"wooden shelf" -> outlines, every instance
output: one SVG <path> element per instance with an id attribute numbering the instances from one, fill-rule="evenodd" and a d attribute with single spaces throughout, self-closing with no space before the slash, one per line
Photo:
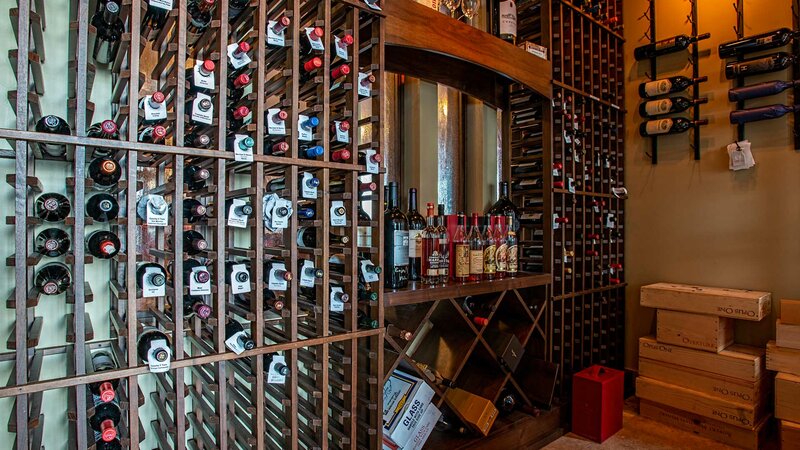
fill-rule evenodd
<path id="1" fill-rule="evenodd" d="M 550 284 L 551 274 L 520 273 L 517 277 L 488 281 L 460 283 L 451 281 L 444 285 L 425 285 L 420 282 L 410 282 L 408 288 L 384 292 L 384 301 L 386 306 L 396 306 L 428 302 L 437 300 L 485 294 L 513 289 L 520 289 Z"/>

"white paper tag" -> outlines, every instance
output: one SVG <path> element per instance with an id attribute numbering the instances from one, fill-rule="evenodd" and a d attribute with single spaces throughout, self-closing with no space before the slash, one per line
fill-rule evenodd
<path id="1" fill-rule="evenodd" d="M 150 6 L 163 9 L 168 11 L 173 9 L 173 4 L 172 0 L 149 0 L 148 2 Z"/>
<path id="2" fill-rule="evenodd" d="M 593 206 L 593 211 L 596 213 L 600 213 L 600 207 L 599 203 L 595 203 Z"/>
<path id="3" fill-rule="evenodd" d="M 144 281 L 142 289 L 142 297 L 146 298 L 153 297 L 161 297 L 166 295 L 166 285 L 154 286 L 148 282 Z M 149 279 L 151 274 L 162 274 L 162 271 L 158 268 L 154 267 L 150 267 L 145 269 L 144 279 L 147 280 Z"/>
<path id="4" fill-rule="evenodd" d="M 267 30 L 267 41 L 268 45 L 277 46 L 281 47 L 285 46 L 285 30 L 288 28 L 284 28 L 281 33 L 275 33 L 273 29 L 277 23 L 277 21 L 269 20 Z"/>
<path id="5" fill-rule="evenodd" d="M 309 181 L 315 178 L 314 175 L 308 172 L 303 172 L 301 182 L 301 197 L 305 199 L 316 199 L 318 195 L 317 187 L 312 187 L 308 185 Z"/>
<path id="6" fill-rule="evenodd" d="M 341 208 L 344 208 L 344 201 L 332 201 L 330 210 L 331 218 L 331 226 L 338 226 L 336 227 L 346 226 L 346 221 L 347 219 L 346 214 L 346 210 L 343 210 L 344 214 L 339 214 Z"/>
<path id="7" fill-rule="evenodd" d="M 300 280 L 300 286 L 303 287 L 313 288 L 316 280 L 314 273 L 315 267 L 313 262 L 308 260 L 304 260 L 301 267 Z"/>
<path id="8" fill-rule="evenodd" d="M 751 142 L 748 140 L 738 142 L 727 145 L 727 149 L 729 156 L 729 169 L 734 171 L 748 169 L 754 166 L 755 164 L 751 149 Z"/>
<path id="9" fill-rule="evenodd" d="M 561 175 L 561 173 L 559 169 L 555 169 L 555 167 L 552 172 L 553 176 L 556 177 L 560 177 Z"/>
<path id="10" fill-rule="evenodd" d="M 195 295 L 211 295 L 211 283 L 210 279 L 204 283 L 197 282 L 195 275 L 190 278 L 189 288 L 190 294 Z M 203 271 L 207 271 L 207 266 L 198 266 L 192 268 L 192 274 Z"/>
<path id="11" fill-rule="evenodd" d="M 285 384 L 286 376 L 281 374 L 278 370 L 278 368 L 286 365 L 285 361 L 285 357 L 281 355 L 273 355 L 269 368 L 267 380 L 267 384 Z"/>
<path id="12" fill-rule="evenodd" d="M 241 199 L 233 199 L 229 208 L 228 213 L 227 225 L 232 227 L 243 228 L 247 228 L 247 224 L 248 216 L 240 215 L 236 213 L 236 209 L 240 206 L 248 204 L 247 202 Z"/>
<path id="13" fill-rule="evenodd" d="M 195 122 L 202 123 L 209 125 L 213 125 L 214 111 L 213 101 L 208 111 L 201 111 L 199 105 L 202 100 L 207 99 L 211 102 L 211 97 L 207 95 L 199 92 L 193 102 L 193 106 L 191 114 L 191 120 Z"/>
<path id="14" fill-rule="evenodd" d="M 232 266 L 231 277 L 231 292 L 234 294 L 245 293 L 250 292 L 250 284 L 249 275 L 247 281 L 243 282 L 237 280 L 236 274 L 243 272 L 249 274 L 245 264 L 236 264 Z"/>
<path id="15" fill-rule="evenodd" d="M 267 114 L 268 134 L 273 135 L 286 135 L 286 130 L 285 121 L 280 119 L 275 116 L 280 113 L 282 109 L 276 108 L 269 108 Z"/>
<path id="16" fill-rule="evenodd" d="M 364 84 L 363 81 L 369 77 L 370 73 L 365 73 L 359 72 L 358 77 L 358 92 L 359 96 L 366 97 L 371 97 L 371 83 Z"/>
<path id="17" fill-rule="evenodd" d="M 342 143 L 349 143 L 349 132 L 341 130 L 340 125 L 341 121 L 334 121 L 335 133 L 335 141 Z"/>
<path id="18" fill-rule="evenodd" d="M 303 141 L 313 141 L 313 128 L 304 127 L 303 125 L 309 118 L 308 116 L 300 114 L 298 117 L 298 140 Z"/>
<path id="19" fill-rule="evenodd" d="M 247 138 L 247 135 L 236 134 L 234 137 L 234 160 L 238 162 L 253 162 L 253 150 L 251 146 L 243 150 L 239 145 L 242 140 Z"/>
<path id="20" fill-rule="evenodd" d="M 367 173 L 378 174 L 380 170 L 380 164 L 372 161 L 372 156 L 377 155 L 377 151 L 373 149 L 368 149 L 365 151 L 366 159 L 366 167 Z"/>
<path id="21" fill-rule="evenodd" d="M 280 263 L 274 262 L 271 267 L 268 276 L 268 289 L 275 291 L 286 291 L 288 287 L 288 282 L 284 278 L 278 277 L 277 270 L 285 270 L 285 263 Z"/>
<path id="22" fill-rule="evenodd" d="M 334 40 L 336 52 L 336 55 L 340 58 L 346 60 L 348 59 L 348 47 L 346 46 L 341 46 L 340 44 L 341 40 L 338 36 L 334 36 Z"/>
<path id="23" fill-rule="evenodd" d="M 606 218 L 606 222 L 605 224 L 606 228 L 613 229 L 615 226 L 615 215 L 613 214 L 609 214 Z"/>
<path id="24" fill-rule="evenodd" d="M 567 144 L 571 144 L 572 143 L 572 139 L 570 135 L 568 134 L 566 130 L 563 133 L 564 138 L 564 142 Z"/>
<path id="25" fill-rule="evenodd" d="M 239 338 L 242 337 L 248 337 L 244 331 L 240 331 L 235 333 L 225 341 L 226 347 L 238 355 L 244 352 L 245 348 L 241 344 Z"/>
<path id="26" fill-rule="evenodd" d="M 316 29 L 313 27 L 307 27 L 304 31 L 306 35 L 307 41 L 309 42 L 312 49 L 318 51 L 323 51 L 325 50 L 323 38 L 319 38 L 315 40 L 310 38 L 311 34 Z"/>
<path id="27" fill-rule="evenodd" d="M 274 230 L 287 228 L 289 224 L 289 219 L 293 211 L 291 201 L 284 199 L 278 198 L 273 207 L 271 215 L 271 228 Z M 288 212 L 285 216 L 280 216 L 277 211 L 282 208 L 287 208 Z"/>
<path id="28" fill-rule="evenodd" d="M 158 339 L 150 341 L 150 349 L 151 351 L 156 348 L 166 350 L 169 356 L 164 362 L 158 361 L 154 358 L 148 357 L 148 365 L 150 373 L 161 373 L 169 371 L 171 366 L 171 350 L 169 347 L 167 342 L 163 339 Z"/>
<path id="29" fill-rule="evenodd" d="M 144 116 L 145 121 L 158 121 L 167 119 L 167 108 L 166 101 L 159 104 L 157 108 L 154 108 L 150 101 L 152 97 L 151 95 L 145 96 L 143 103 L 144 105 Z"/>
<path id="30" fill-rule="evenodd" d="M 227 46 L 227 50 L 228 60 L 232 67 L 237 70 L 250 64 L 251 59 L 247 53 L 245 53 L 239 58 L 234 57 L 234 52 L 238 49 L 239 45 L 238 43 L 234 43 Z"/>
<path id="31" fill-rule="evenodd" d="M 552 227 L 554 230 L 560 228 L 560 224 L 557 220 L 559 217 L 560 216 L 556 213 L 554 213 L 553 216 L 553 222 Z"/>
<path id="32" fill-rule="evenodd" d="M 360 261 L 361 271 L 365 282 L 372 283 L 370 282 L 375 282 L 379 281 L 379 275 L 372 271 L 367 270 L 368 267 L 372 265 L 371 261 L 367 260 Z"/>
<path id="33" fill-rule="evenodd" d="M 155 211 L 148 205 L 146 211 L 147 216 L 146 221 L 147 225 L 150 226 L 164 227 L 168 225 L 168 219 L 169 211 L 166 207 L 162 213 Z M 157 202 L 165 202 L 163 196 L 159 195 L 151 195 L 150 202 L 156 201 Z"/>
<path id="34" fill-rule="evenodd" d="M 330 311 L 335 312 L 344 312 L 344 303 L 337 298 L 336 293 L 343 293 L 343 289 L 340 287 L 336 286 L 331 288 L 330 297 Z"/>
<path id="35" fill-rule="evenodd" d="M 568 177 L 567 180 L 567 188 L 570 193 L 574 194 L 576 191 L 574 179 L 570 177 Z"/>
<path id="36" fill-rule="evenodd" d="M 212 90 L 215 86 L 215 74 L 213 71 L 207 75 L 201 72 L 200 68 L 204 62 L 202 60 L 198 60 L 195 65 L 193 71 L 193 76 L 192 83 L 195 87 L 203 89 L 207 89 Z"/>

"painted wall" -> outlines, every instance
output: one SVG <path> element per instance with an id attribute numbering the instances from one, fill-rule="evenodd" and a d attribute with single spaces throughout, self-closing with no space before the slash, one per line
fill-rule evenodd
<path id="1" fill-rule="evenodd" d="M 639 137 L 638 86 L 644 79 L 650 64 L 634 62 L 633 49 L 645 41 L 642 37 L 648 26 L 647 20 L 635 20 L 648 8 L 648 0 L 626 0 L 624 9 L 627 71 L 626 105 L 627 109 L 626 184 L 631 196 L 627 203 L 625 275 L 628 283 L 626 325 L 626 368 L 637 368 L 637 338 L 655 332 L 655 310 L 639 307 L 639 292 L 642 285 L 663 281 L 771 291 L 774 299 L 800 297 L 798 274 L 800 207 L 800 154 L 793 149 L 792 118 L 787 118 L 747 125 L 746 136 L 752 143 L 756 166 L 749 170 L 734 173 L 728 170 L 728 158 L 725 147 L 736 139 L 736 128 L 729 123 L 728 114 L 736 105 L 727 101 L 727 91 L 733 84 L 724 78 L 724 64 L 717 55 L 718 44 L 735 39 L 736 16 L 730 0 L 707 0 L 699 2 L 699 30 L 713 36 L 701 43 L 700 73 L 709 77 L 700 92 L 710 100 L 702 109 L 702 116 L 711 122 L 701 130 L 702 160 L 694 161 L 688 134 L 660 139 L 658 165 L 650 165 L 649 140 Z M 791 25 L 791 0 L 745 0 L 745 34 L 749 35 Z M 685 19 L 691 8 L 688 0 L 657 0 L 657 39 L 663 39 L 678 34 L 690 34 L 691 26 Z M 760 323 L 738 322 L 736 329 L 736 341 L 761 346 L 774 335 L 775 305 L 772 317 Z M 659 59 L 659 77 L 692 73 L 685 52 Z M 748 84 L 777 79 L 791 80 L 789 71 L 748 78 Z M 748 107 L 791 101 L 787 94 L 749 102 Z"/>

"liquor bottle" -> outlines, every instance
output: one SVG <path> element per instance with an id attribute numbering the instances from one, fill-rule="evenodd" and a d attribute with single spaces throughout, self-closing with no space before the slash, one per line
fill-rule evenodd
<path id="1" fill-rule="evenodd" d="M 800 111 L 800 105 L 790 106 L 779 104 L 772 105 L 755 108 L 745 109 L 730 112 L 730 122 L 733 124 L 743 124 L 757 121 L 766 120 L 782 117 L 787 114 Z"/>
<path id="2" fill-rule="evenodd" d="M 634 58 L 638 61 L 678 52 L 686 49 L 693 43 L 710 38 L 710 33 L 705 33 L 697 36 L 678 35 L 670 38 L 647 44 L 637 47 L 634 51 Z"/>
<path id="3" fill-rule="evenodd" d="M 225 336 L 227 340 L 237 334 L 239 334 L 236 340 L 240 347 L 246 350 L 251 350 L 255 347 L 255 343 L 245 331 L 241 323 L 230 318 L 225 325 Z"/>
<path id="4" fill-rule="evenodd" d="M 453 237 L 454 247 L 454 268 L 453 275 L 455 280 L 462 283 L 469 280 L 470 270 L 470 243 L 467 239 L 465 228 L 465 218 L 463 213 L 459 212 L 457 215 L 457 225 L 455 233 Z"/>
<path id="5" fill-rule="evenodd" d="M 183 230 L 183 240 L 184 252 L 190 255 L 195 255 L 205 251 L 208 249 L 208 242 L 204 238 L 202 234 L 194 230 Z"/>
<path id="6" fill-rule="evenodd" d="M 171 356 L 171 352 L 169 348 L 170 340 L 166 334 L 153 327 L 146 327 L 139 335 L 137 343 L 137 353 L 141 360 L 146 363 L 155 362 L 166 362 Z"/>
<path id="7" fill-rule="evenodd" d="M 188 198 L 183 200 L 183 211 L 184 219 L 189 223 L 194 223 L 204 219 L 206 216 L 207 210 L 206 206 L 201 203 L 197 200 L 192 198 Z"/>
<path id="8" fill-rule="evenodd" d="M 201 296 L 187 295 L 183 295 L 183 315 L 186 319 L 195 316 L 202 320 L 206 320 L 211 316 L 212 308 L 206 304 Z"/>
<path id="9" fill-rule="evenodd" d="M 297 237 L 297 245 L 301 247 L 312 248 L 316 248 L 317 244 L 316 233 L 317 231 L 315 227 L 306 227 L 302 226 L 298 228 Z M 337 235 L 333 233 L 330 233 L 329 238 L 329 243 L 332 245 L 348 245 L 350 241 L 350 237 L 343 235 Z"/>
<path id="10" fill-rule="evenodd" d="M 204 188 L 208 179 L 210 179 L 211 174 L 209 170 L 195 164 L 191 164 L 184 167 L 184 183 L 186 183 L 189 191 L 197 191 Z"/>
<path id="11" fill-rule="evenodd" d="M 483 277 L 484 267 L 484 253 L 485 245 L 483 237 L 480 230 L 479 221 L 479 217 L 477 213 L 472 213 L 472 226 L 469 232 L 468 238 L 469 246 L 469 281 L 481 281 Z"/>
<path id="12" fill-rule="evenodd" d="M 449 280 L 451 259 L 449 243 L 450 241 L 450 236 L 446 224 L 446 218 L 443 204 L 438 205 L 437 225 L 436 232 L 437 232 L 439 248 L 439 283 L 446 284 Z"/>
<path id="13" fill-rule="evenodd" d="M 94 406 L 94 415 L 89 418 L 89 425 L 95 432 L 95 439 L 100 439 L 106 442 L 110 442 L 117 438 L 117 432 L 116 428 L 121 420 L 122 412 L 118 403 L 113 401 L 111 402 L 104 402 L 96 400 Z"/>
<path id="14" fill-rule="evenodd" d="M 680 134 L 698 126 L 708 124 L 707 120 L 694 121 L 680 117 L 648 121 L 643 123 L 642 123 L 639 130 L 641 136 L 646 137 L 667 134 Z"/>
<path id="15" fill-rule="evenodd" d="M 249 271 L 238 271 L 234 272 L 234 265 L 245 264 L 240 262 L 232 261 L 226 261 L 226 284 L 232 284 L 232 281 L 235 281 L 239 283 L 246 283 L 250 281 L 250 276 Z M 231 278 L 235 276 L 235 280 Z"/>
<path id="16" fill-rule="evenodd" d="M 730 62 L 726 64 L 725 69 L 726 78 L 730 80 L 739 77 L 775 72 L 786 69 L 796 60 L 795 56 L 785 52 L 780 52 L 774 54 L 761 57 L 757 57 L 737 62 Z"/>
<path id="17" fill-rule="evenodd" d="M 400 328 L 392 324 L 388 324 L 386 330 L 386 334 L 391 337 L 399 339 L 403 341 L 410 341 L 413 337 L 413 332 Z"/>
<path id="18" fill-rule="evenodd" d="M 421 267 L 422 249 L 422 234 L 425 227 L 425 219 L 418 213 L 417 189 L 410 188 L 408 200 L 409 203 L 407 215 L 409 232 L 409 280 L 414 281 L 421 281 L 422 277 Z"/>
<path id="19" fill-rule="evenodd" d="M 164 140 L 167 135 L 167 131 L 165 127 L 161 125 L 154 126 L 148 126 L 143 128 L 139 133 L 138 137 L 138 141 L 143 143 L 160 144 L 164 144 Z"/>
<path id="20" fill-rule="evenodd" d="M 314 27 L 310 30 L 301 30 L 300 47 L 300 53 L 301 57 L 324 52 L 324 46 L 322 40 L 324 36 L 324 30 L 320 27 Z M 314 49 L 318 46 L 319 50 Z"/>
<path id="21" fill-rule="evenodd" d="M 113 232 L 102 230 L 98 230 L 91 233 L 86 239 L 86 246 L 89 253 L 95 257 L 102 259 L 111 259 L 119 253 L 121 245 L 120 239 Z"/>
<path id="22" fill-rule="evenodd" d="M 384 229 L 384 246 L 385 258 L 384 265 L 386 272 L 384 278 L 386 288 L 397 289 L 408 286 L 408 249 L 409 243 L 408 222 L 406 217 L 399 208 L 399 199 L 398 186 L 396 182 L 389 182 L 389 198 L 388 207 L 385 212 Z"/>
<path id="23" fill-rule="evenodd" d="M 323 63 L 322 59 L 315 56 L 303 62 L 301 75 L 300 82 L 305 83 L 309 81 L 314 78 L 317 74 L 317 70 L 322 67 Z"/>
<path id="24" fill-rule="evenodd" d="M 142 18 L 142 30 L 160 30 L 164 25 L 171 9 L 168 7 L 171 2 L 166 2 L 162 0 L 149 0 L 147 3 L 147 9 Z"/>
<path id="25" fill-rule="evenodd" d="M 278 141 L 271 141 L 267 140 L 264 146 L 265 154 L 275 156 L 283 156 L 288 152 L 289 148 L 289 144 L 284 140 L 282 139 Z"/>
<path id="26" fill-rule="evenodd" d="M 516 44 L 517 32 L 517 6 L 515 0 L 496 0 L 493 2 L 494 12 L 494 34 L 498 37 L 512 44 Z"/>
<path id="27" fill-rule="evenodd" d="M 45 265 L 38 269 L 34 278 L 34 285 L 43 295 L 57 295 L 65 292 L 72 282 L 71 274 L 69 269 L 65 264 L 54 262 Z"/>
<path id="28" fill-rule="evenodd" d="M 116 390 L 119 385 L 119 379 L 114 378 L 107 380 L 89 383 L 88 385 L 89 391 L 103 402 L 110 402 L 114 400 L 116 396 Z M 91 362 L 94 373 L 117 369 L 117 366 L 111 353 L 103 350 L 95 352 L 91 356 Z"/>
<path id="29" fill-rule="evenodd" d="M 243 105 L 243 106 L 236 107 L 228 111 L 227 121 L 228 131 L 231 132 L 238 130 L 245 126 L 245 119 L 249 116 L 251 111 L 248 107 Z"/>
<path id="30" fill-rule="evenodd" d="M 350 66 L 346 64 L 341 64 L 331 69 L 330 76 L 331 81 L 332 85 L 336 80 L 345 77 L 350 74 L 351 70 Z"/>
<path id="31" fill-rule="evenodd" d="M 519 253 L 518 248 L 518 239 L 513 228 L 513 218 L 506 215 L 506 231 L 505 242 L 507 247 L 506 254 L 506 275 L 512 277 L 516 276 L 518 272 Z"/>
<path id="32" fill-rule="evenodd" d="M 156 287 L 165 286 L 167 278 L 165 269 L 160 264 L 151 262 L 137 263 L 137 286 L 139 289 L 143 289 L 148 286 Z"/>
<path id="33" fill-rule="evenodd" d="M 345 149 L 341 149 L 335 151 L 331 153 L 331 158 L 333 161 L 340 162 L 344 162 L 349 160 L 351 156 L 351 154 L 349 150 Z"/>
<path id="34" fill-rule="evenodd" d="M 505 277 L 507 269 L 508 245 L 506 238 L 505 223 L 503 219 L 504 216 L 496 216 L 495 218 L 494 233 L 496 248 L 495 256 L 496 268 L 495 278 L 501 279 Z"/>
<path id="35" fill-rule="evenodd" d="M 300 147 L 300 156 L 305 159 L 315 159 L 321 157 L 324 153 L 324 148 L 321 146 L 316 146 L 318 145 L 312 146 L 305 145 Z"/>
<path id="36" fill-rule="evenodd" d="M 707 81 L 708 77 L 690 78 L 683 76 L 676 76 L 668 78 L 661 79 L 639 84 L 639 94 L 641 98 L 647 99 L 683 91 L 689 87 L 699 83 Z"/>
<path id="37" fill-rule="evenodd" d="M 124 25 L 119 16 L 120 12 L 120 6 L 112 1 L 108 1 L 105 5 L 104 9 L 93 16 L 91 24 L 96 30 L 95 40 L 92 55 L 97 64 L 105 65 L 110 63 L 116 59 L 120 41 L 125 30 Z"/>
<path id="38" fill-rule="evenodd" d="M 229 22 L 233 23 L 237 17 L 249 6 L 251 0 L 229 0 L 228 5 L 228 14 Z"/>
<path id="39" fill-rule="evenodd" d="M 247 73 L 241 73 L 237 75 L 229 78 L 228 85 L 229 90 L 227 100 L 230 104 L 239 101 L 244 96 L 245 88 L 251 84 L 252 79 Z"/>
<path id="40" fill-rule="evenodd" d="M 238 43 L 236 47 L 228 56 L 228 77 L 230 78 L 234 77 L 248 69 L 247 65 L 241 66 L 241 65 L 246 59 L 251 49 L 251 45 L 246 40 Z"/>
<path id="41" fill-rule="evenodd" d="M 164 215 L 168 213 L 169 205 L 161 195 L 146 194 L 141 197 L 137 203 L 137 215 L 141 220 L 146 222 L 148 218 L 148 215 Z"/>
<path id="42" fill-rule="evenodd" d="M 92 160 L 89 164 L 88 168 L 89 176 L 94 183 L 95 189 L 102 190 L 109 190 L 115 187 L 120 179 L 122 174 L 122 169 L 115 159 L 108 157 L 100 157 Z"/>
<path id="43" fill-rule="evenodd" d="M 253 207 L 248 203 L 238 205 L 234 208 L 233 213 L 238 216 L 248 217 L 253 214 Z M 231 207 L 233 204 L 233 199 L 227 199 L 225 209 L 226 219 L 230 217 Z"/>
<path id="44" fill-rule="evenodd" d="M 205 59 L 194 67 L 187 68 L 186 73 L 186 81 L 189 85 L 191 92 L 196 92 L 211 93 L 214 88 L 214 73 L 216 65 L 211 59 Z"/>
<path id="45" fill-rule="evenodd" d="M 777 94 L 791 88 L 795 88 L 800 84 L 800 80 L 786 81 L 775 80 L 748 86 L 730 89 L 728 95 L 729 101 L 734 102 L 743 101 L 751 99 L 769 96 Z"/>
<path id="46" fill-rule="evenodd" d="M 202 149 L 208 148 L 211 144 L 211 138 L 206 134 L 199 133 L 196 131 L 187 135 L 184 141 L 184 146 Z M 206 103 L 210 109 L 211 101 L 205 100 L 200 103 Z M 191 111 L 191 108 L 186 111 Z"/>
<path id="47" fill-rule="evenodd" d="M 71 209 L 69 200 L 63 195 L 55 193 L 44 193 L 37 197 L 34 206 L 34 215 L 46 222 L 62 222 L 69 216 Z"/>
<path id="48" fill-rule="evenodd" d="M 194 46 L 210 26 L 212 22 L 212 14 L 211 12 L 215 5 L 215 0 L 188 0 L 187 7 L 188 19 L 186 41 L 188 46 Z"/>
<path id="49" fill-rule="evenodd" d="M 483 277 L 487 280 L 493 280 L 496 275 L 496 258 L 497 242 L 492 224 L 493 216 L 487 214 L 485 217 L 485 239 L 484 237 L 485 246 L 483 254 Z"/>
<path id="50" fill-rule="evenodd" d="M 639 111 L 640 115 L 645 118 L 651 118 L 657 116 L 669 114 L 679 113 L 684 111 L 695 105 L 707 103 L 709 99 L 703 98 L 691 100 L 682 96 L 667 98 L 650 101 L 640 104 Z"/>
<path id="51" fill-rule="evenodd" d="M 69 235 L 64 230 L 57 228 L 47 228 L 36 235 L 35 242 L 35 251 L 41 255 L 48 257 L 57 257 L 65 254 L 70 250 L 71 242 Z"/>
<path id="52" fill-rule="evenodd" d="M 800 36 L 800 32 L 785 28 L 779 29 L 751 36 L 743 37 L 733 41 L 724 43 L 719 45 L 719 54 L 720 58 L 728 58 L 749 53 L 757 52 L 782 47 L 788 45 L 792 40 Z"/>
<path id="53" fill-rule="evenodd" d="M 63 119 L 54 115 L 47 115 L 38 120 L 35 126 L 35 131 L 38 132 L 59 135 L 71 135 L 71 129 L 68 123 Z M 66 145 L 62 144 L 40 143 L 38 144 L 42 151 L 48 155 L 55 157 L 63 157 L 66 153 L 67 150 Z"/>
<path id="54" fill-rule="evenodd" d="M 499 216 L 513 215 L 514 221 L 514 227 L 517 231 L 519 227 L 519 212 L 516 206 L 509 197 L 509 183 L 505 181 L 499 183 L 499 198 L 487 212 L 489 214 Z"/>
<path id="55" fill-rule="evenodd" d="M 112 195 L 105 193 L 98 193 L 89 198 L 86 205 L 86 215 L 97 222 L 109 222 L 117 217 L 119 209 L 119 205 L 116 199 Z"/>

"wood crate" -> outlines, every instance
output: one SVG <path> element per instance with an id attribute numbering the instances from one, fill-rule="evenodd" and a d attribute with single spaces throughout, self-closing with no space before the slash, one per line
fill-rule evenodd
<path id="1" fill-rule="evenodd" d="M 773 376 L 767 373 L 754 383 L 691 368 L 645 358 L 639 358 L 639 375 L 661 381 L 667 382 L 712 396 L 727 400 L 744 402 L 756 404 L 765 401 L 770 395 Z"/>
<path id="2" fill-rule="evenodd" d="M 766 292 L 721 288 L 696 286 L 668 283 L 657 283 L 641 287 L 640 305 L 648 307 L 702 314 L 706 314 L 752 321 L 759 321 L 770 314 L 771 308 L 771 294 Z"/>
<path id="3" fill-rule="evenodd" d="M 780 318 L 781 322 L 785 324 L 800 325 L 800 300 L 796 300 L 782 299 L 780 302 Z"/>
<path id="4" fill-rule="evenodd" d="M 696 435 L 712 439 L 733 446 L 753 450 L 762 448 L 772 435 L 773 426 L 771 417 L 764 418 L 755 428 L 744 428 L 735 426 L 719 421 L 650 401 L 642 400 L 640 404 L 640 415 L 647 418 L 690 432 Z"/>
<path id="5" fill-rule="evenodd" d="M 782 420 L 780 423 L 780 434 L 781 450 L 800 450 L 800 423 L 791 422 L 791 421 Z"/>
<path id="6" fill-rule="evenodd" d="M 800 375 L 800 350 L 777 346 L 776 341 L 770 341 L 767 345 L 766 358 L 767 369 L 776 372 L 784 372 L 796 375 Z"/>
<path id="7" fill-rule="evenodd" d="M 765 349 L 736 344 L 718 353 L 711 353 L 658 342 L 652 336 L 639 338 L 639 353 L 640 357 L 691 368 L 744 381 L 754 382 L 760 379 L 764 373 L 765 357 Z"/>
<path id="8" fill-rule="evenodd" d="M 800 325 L 790 324 L 784 323 L 782 319 L 776 321 L 776 345 L 779 347 L 795 349 L 800 349 Z"/>
<path id="9" fill-rule="evenodd" d="M 734 319 L 703 314 L 688 313 L 661 309 L 657 313 L 657 341 L 707 351 L 718 352 L 733 344 L 734 340 Z"/>
<path id="10" fill-rule="evenodd" d="M 780 373 L 776 376 L 775 383 L 775 414 L 776 418 L 793 422 L 800 422 L 800 376 L 784 373 Z"/>

